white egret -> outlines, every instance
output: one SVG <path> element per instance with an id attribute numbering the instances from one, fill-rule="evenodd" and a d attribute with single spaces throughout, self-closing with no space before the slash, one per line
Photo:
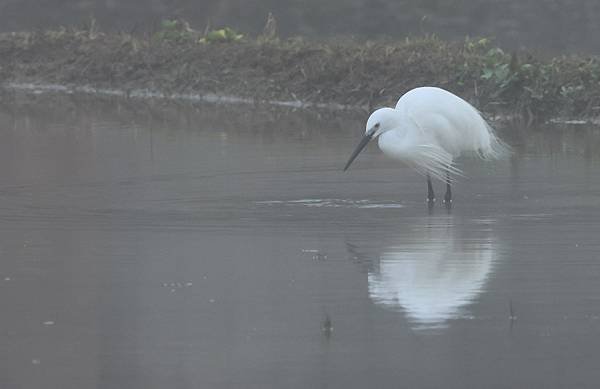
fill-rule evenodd
<path id="1" fill-rule="evenodd" d="M 431 177 L 447 182 L 444 202 L 448 204 L 452 201 L 451 184 L 451 175 L 462 175 L 462 171 L 454 165 L 454 159 L 462 154 L 473 153 L 484 159 L 498 159 L 510 153 L 509 148 L 495 134 L 492 128 L 475 108 L 463 99 L 445 90 L 435 87 L 419 87 L 406 92 L 398 101 L 395 108 L 381 108 L 373 112 L 367 121 L 365 134 L 344 167 L 345 172 L 357 156 L 372 139 L 378 138 L 378 146 L 385 154 L 406 164 L 427 177 L 428 189 L 427 200 L 432 204 L 435 200 Z"/>

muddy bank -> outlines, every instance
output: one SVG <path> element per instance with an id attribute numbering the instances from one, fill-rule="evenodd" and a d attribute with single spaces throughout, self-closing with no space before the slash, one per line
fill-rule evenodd
<path id="1" fill-rule="evenodd" d="M 281 40 L 274 36 L 251 38 L 232 32 L 208 35 L 193 30 L 184 24 L 163 25 L 163 30 L 141 37 L 123 33 L 101 33 L 92 24 L 89 28 L 0 34 L 0 81 L 5 85 L 15 82 L 89 86 L 97 88 L 114 88 L 124 91 L 149 90 L 169 94 L 209 94 L 235 96 L 257 100 L 301 101 L 315 103 L 333 103 L 369 109 L 375 106 L 392 105 L 403 92 L 419 85 L 440 86 L 465 97 L 489 115 L 499 112 L 519 115 L 527 119 L 557 117 L 596 117 L 600 108 L 600 62 L 598 58 L 573 56 L 547 59 L 528 53 L 506 53 L 487 39 L 467 40 L 463 42 L 447 42 L 434 37 L 422 37 L 396 42 L 362 42 L 350 40 L 322 42 L 308 41 L 300 38 Z"/>

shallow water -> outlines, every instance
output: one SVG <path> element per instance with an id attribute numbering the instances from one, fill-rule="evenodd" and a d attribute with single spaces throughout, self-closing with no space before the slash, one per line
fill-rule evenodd
<path id="1" fill-rule="evenodd" d="M 429 212 L 424 202 L 426 187 L 424 179 L 386 159 L 372 146 L 343 174 L 340 169 L 360 136 L 362 115 L 205 106 L 134 104 L 76 97 L 9 98 L 0 103 L 0 277 L 0 387 L 209 388 L 322 387 L 336 388 L 595 387 L 600 379 L 600 289 L 600 230 L 600 131 L 590 128 L 555 129 L 506 131 L 516 151 L 511 160 L 489 165 L 467 160 L 460 163 L 468 177 L 456 184 L 454 208 L 449 212 L 439 203 Z"/>

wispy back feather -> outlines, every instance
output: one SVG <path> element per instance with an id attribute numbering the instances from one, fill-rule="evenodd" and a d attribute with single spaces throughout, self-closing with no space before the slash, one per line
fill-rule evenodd
<path id="1" fill-rule="evenodd" d="M 455 176 L 464 176 L 463 172 L 454 164 L 452 155 L 437 145 L 429 144 L 423 144 L 414 148 L 411 156 L 410 163 L 417 172 L 423 175 L 429 174 L 433 177 L 442 181 L 446 181 L 448 173 Z"/>

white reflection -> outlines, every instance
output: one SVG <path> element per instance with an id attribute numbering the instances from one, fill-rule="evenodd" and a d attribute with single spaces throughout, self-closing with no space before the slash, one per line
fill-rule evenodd
<path id="1" fill-rule="evenodd" d="M 447 320 L 467 315 L 465 308 L 479 296 L 492 269 L 495 256 L 495 249 L 489 229 L 476 228 L 472 237 L 461 228 L 453 226 L 451 218 L 439 220 L 429 219 L 426 224 L 419 224 L 411 234 L 397 238 L 399 243 L 387 247 L 380 254 L 378 264 L 369 271 L 368 277 L 369 293 L 372 300 L 391 309 L 402 309 L 409 319 L 418 328 L 428 328 L 444 326 Z M 461 232 L 461 236 L 457 236 L 457 229 Z"/>

